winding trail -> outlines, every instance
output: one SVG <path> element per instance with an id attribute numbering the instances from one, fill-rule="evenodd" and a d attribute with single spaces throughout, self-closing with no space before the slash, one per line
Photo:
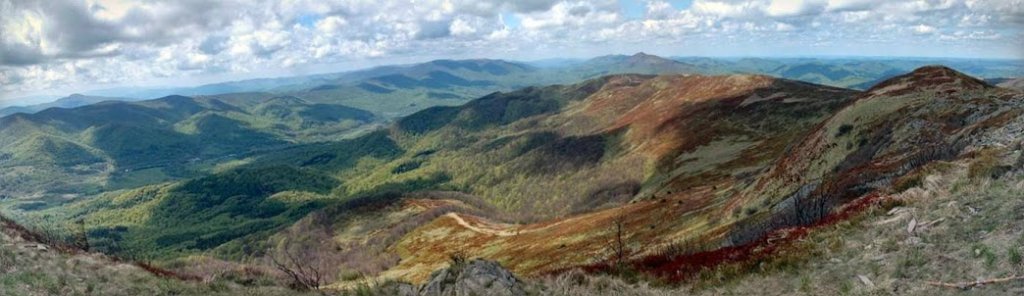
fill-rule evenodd
<path id="1" fill-rule="evenodd" d="M 491 229 L 483 228 L 473 225 L 472 225 L 456 213 L 452 212 L 444 215 L 455 220 L 459 225 L 464 227 L 470 230 L 478 233 L 491 235 L 502 236 L 514 236 L 523 233 L 523 231 L 507 230 Z M 531 231 L 537 231 L 535 230 L 528 230 Z"/>
<path id="2" fill-rule="evenodd" d="M 485 218 L 471 216 L 471 220 L 475 220 L 475 225 L 464 218 L 455 212 L 451 212 L 444 215 L 455 220 L 459 225 L 477 233 L 505 237 L 536 232 L 553 228 L 562 224 L 576 221 L 580 219 L 585 219 L 594 217 L 594 215 L 600 215 L 618 211 L 621 209 L 606 209 L 598 212 L 561 219 L 547 223 L 519 224 L 491 223 L 487 222 Z"/>

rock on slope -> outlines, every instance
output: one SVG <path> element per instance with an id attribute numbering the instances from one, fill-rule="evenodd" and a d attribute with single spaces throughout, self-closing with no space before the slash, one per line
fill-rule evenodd
<path id="1" fill-rule="evenodd" d="M 417 286 L 405 283 L 392 282 L 376 288 L 376 293 L 406 296 L 464 296 L 483 295 L 506 296 L 523 296 L 528 295 L 524 283 L 497 262 L 477 259 L 466 261 L 457 261 L 447 268 L 440 269 L 432 273 L 429 281 Z"/>
<path id="2" fill-rule="evenodd" d="M 470 261 L 456 264 L 448 268 L 433 273 L 431 279 L 419 289 L 419 294 L 425 296 L 453 296 L 484 295 L 507 296 L 522 296 L 526 294 L 521 282 L 509 271 L 501 267 L 497 262 L 482 260 L 470 260 Z"/>

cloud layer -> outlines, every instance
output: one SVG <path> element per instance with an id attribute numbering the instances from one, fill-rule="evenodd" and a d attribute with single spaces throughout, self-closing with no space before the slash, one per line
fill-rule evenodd
<path id="1" fill-rule="evenodd" d="M 988 57 L 1024 58 L 1024 0 L 923 0 L 901 1 L 869 0 L 695 0 L 691 1 L 633 0 L 563 1 L 543 0 L 449 0 L 245 1 L 19 0 L 0 0 L 0 99 L 23 94 L 150 80 L 214 75 L 227 78 L 254 73 L 286 73 L 294 69 L 313 68 L 354 63 L 384 63 L 443 57 L 536 58 L 595 55 L 616 52 L 646 51 L 672 55 L 874 55 Z"/>

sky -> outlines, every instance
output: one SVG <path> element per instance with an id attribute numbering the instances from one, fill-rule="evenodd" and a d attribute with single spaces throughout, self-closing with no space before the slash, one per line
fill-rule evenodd
<path id="1" fill-rule="evenodd" d="M 376 65 L 419 62 L 440 58 L 490 58 L 516 60 L 589 57 L 614 53 L 627 54 L 641 51 L 666 56 L 887 56 L 997 58 L 1024 59 L 1024 0 L 607 0 L 585 1 L 526 0 L 351 0 L 217 1 L 195 0 L 164 1 L 142 0 L 0 0 L 0 105 L 18 104 L 25 96 L 64 95 L 83 90 L 131 86 L 181 86 L 260 77 L 270 77 L 344 71 Z"/>

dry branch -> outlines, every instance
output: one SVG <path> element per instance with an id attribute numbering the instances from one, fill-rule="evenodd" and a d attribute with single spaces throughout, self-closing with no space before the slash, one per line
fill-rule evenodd
<path id="1" fill-rule="evenodd" d="M 1013 281 L 1024 280 L 1024 276 L 1011 276 L 1011 277 L 991 279 L 973 281 L 973 282 L 950 283 L 930 281 L 926 283 L 930 284 L 929 285 L 952 288 L 955 288 L 963 290 L 990 284 L 1001 283 Z"/>

